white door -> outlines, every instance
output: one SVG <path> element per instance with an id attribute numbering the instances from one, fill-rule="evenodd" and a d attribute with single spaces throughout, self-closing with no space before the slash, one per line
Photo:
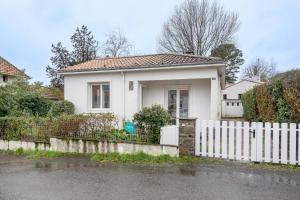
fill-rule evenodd
<path id="1" fill-rule="evenodd" d="M 185 118 L 189 117 L 189 90 L 185 89 L 170 89 L 172 90 L 168 90 L 168 112 L 170 113 L 171 117 L 171 123 L 173 124 L 177 124 L 177 126 L 179 122 L 179 118 Z"/>

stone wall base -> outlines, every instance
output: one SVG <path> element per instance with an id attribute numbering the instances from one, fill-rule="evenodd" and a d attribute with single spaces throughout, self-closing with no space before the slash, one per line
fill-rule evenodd
<path id="1" fill-rule="evenodd" d="M 36 142 L 14 141 L 0 140 L 0 150 L 15 150 L 19 148 L 23 148 L 25 150 L 33 150 L 52 151 L 74 153 L 126 153 L 130 154 L 133 153 L 143 152 L 150 155 L 163 155 L 178 156 L 179 152 L 178 147 L 174 146 L 160 145 L 144 145 L 140 144 L 120 143 L 103 142 L 97 141 L 92 141 L 76 139 L 66 139 L 50 138 L 50 144 L 40 143 Z"/>

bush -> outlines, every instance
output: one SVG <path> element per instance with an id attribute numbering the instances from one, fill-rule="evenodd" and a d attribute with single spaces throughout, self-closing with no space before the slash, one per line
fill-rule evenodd
<path id="1" fill-rule="evenodd" d="M 138 130 L 139 130 L 141 135 L 148 135 L 151 143 L 156 143 L 157 145 L 160 141 L 160 131 L 161 127 L 165 126 L 171 119 L 171 118 L 168 112 L 163 108 L 159 105 L 152 105 L 154 106 L 143 108 L 138 114 L 137 112 L 134 116 L 134 120 L 132 120 L 136 123 Z"/>
<path id="2" fill-rule="evenodd" d="M 253 121 L 251 120 L 255 121 L 259 119 L 257 107 L 256 100 L 256 88 L 253 89 L 247 92 L 242 95 L 242 99 L 241 99 L 244 111 L 244 117 L 246 120 Z"/>
<path id="3" fill-rule="evenodd" d="M 244 115 L 247 120 L 258 120 L 276 122 L 291 122 L 300 123 L 300 70 L 292 70 L 287 72 L 276 75 L 270 82 L 263 85 L 257 87 L 245 93 L 242 97 L 242 102 L 244 109 Z M 255 97 L 256 102 L 252 101 Z"/>
<path id="4" fill-rule="evenodd" d="M 74 114 L 74 106 L 72 102 L 66 101 L 56 101 L 58 102 L 54 102 L 51 107 L 48 114 L 50 115 L 48 116 L 57 116 L 66 115 L 70 115 Z"/>
<path id="5" fill-rule="evenodd" d="M 19 110 L 25 114 L 29 115 L 38 116 L 46 116 L 51 106 L 51 103 L 39 95 L 37 94 L 27 94 L 25 95 L 19 99 L 18 98 Z"/>
<path id="6" fill-rule="evenodd" d="M 276 120 L 276 115 L 274 106 L 272 101 L 272 97 L 269 93 L 266 85 L 265 84 L 263 85 L 257 86 L 256 91 L 256 103 L 259 116 L 259 118 L 263 121 L 272 121 Z"/>

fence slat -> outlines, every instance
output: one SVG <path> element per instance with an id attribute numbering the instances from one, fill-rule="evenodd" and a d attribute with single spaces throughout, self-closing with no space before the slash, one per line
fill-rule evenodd
<path id="1" fill-rule="evenodd" d="M 273 148 L 273 157 L 272 162 L 275 163 L 279 163 L 279 123 L 273 123 L 273 146 L 272 144 Z"/>
<path id="2" fill-rule="evenodd" d="M 200 126 L 201 128 L 200 124 L 201 122 L 200 120 L 196 120 L 195 135 L 195 154 L 196 156 L 200 156 Z"/>
<path id="3" fill-rule="evenodd" d="M 214 129 L 213 122 L 211 119 L 208 123 L 208 131 L 209 129 L 208 136 L 208 155 L 209 157 L 213 157 L 214 143 L 213 138 L 214 140 Z"/>
<path id="4" fill-rule="evenodd" d="M 227 157 L 227 131 L 228 127 L 227 125 L 227 121 L 222 121 L 222 158 L 226 159 Z"/>
<path id="5" fill-rule="evenodd" d="M 291 123 L 290 126 L 290 141 L 289 139 L 290 143 L 289 154 L 289 158 L 290 164 L 294 164 L 295 166 L 296 162 L 296 125 L 295 123 Z"/>
<path id="6" fill-rule="evenodd" d="M 271 123 L 267 122 L 266 124 L 265 122 L 265 135 L 264 133 L 265 137 L 265 162 L 270 162 L 271 160 L 270 152 L 271 148 Z"/>
<path id="7" fill-rule="evenodd" d="M 286 164 L 287 164 L 287 146 L 288 148 L 287 142 L 288 134 L 287 129 L 288 129 L 287 127 L 287 123 L 282 123 L 281 126 L 281 163 Z"/>
<path id="8" fill-rule="evenodd" d="M 300 165 L 300 124 L 298 124 L 298 165 Z"/>
<path id="9" fill-rule="evenodd" d="M 247 161 L 249 160 L 249 122 L 244 122 L 243 125 L 244 126 L 243 135 L 244 142 L 243 147 L 244 147 L 243 150 L 244 148 L 243 153 L 243 159 Z"/>
<path id="10" fill-rule="evenodd" d="M 206 120 L 202 120 L 204 121 L 201 121 L 201 127 L 202 139 L 201 143 L 202 141 L 202 156 L 204 156 L 205 157 L 207 153 L 207 136 L 206 138 L 207 134 L 207 124 Z"/>
<path id="11" fill-rule="evenodd" d="M 251 125 L 251 137 L 250 135 L 251 139 L 251 161 L 257 161 L 257 157 L 256 159 L 257 153 L 256 151 L 257 147 L 256 130 L 256 126 L 257 126 L 256 122 L 252 122 Z"/>
<path id="12" fill-rule="evenodd" d="M 257 153 L 256 151 L 257 155 L 257 159 L 256 161 L 260 162 L 262 161 L 263 153 L 263 134 L 262 132 L 263 124 L 262 122 L 258 122 L 257 125 L 257 150 L 256 149 Z"/>
<path id="13" fill-rule="evenodd" d="M 235 158 L 234 151 L 235 150 L 234 143 L 235 139 L 234 135 L 235 137 L 235 132 L 234 121 L 230 121 L 229 124 L 229 159 L 233 159 Z"/>
<path id="14" fill-rule="evenodd" d="M 215 124 L 215 157 L 219 158 L 220 156 L 220 121 L 216 121 Z"/>
<path id="15" fill-rule="evenodd" d="M 236 124 L 236 158 L 237 160 L 241 160 L 242 147 L 241 130 L 241 122 L 238 121 Z"/>

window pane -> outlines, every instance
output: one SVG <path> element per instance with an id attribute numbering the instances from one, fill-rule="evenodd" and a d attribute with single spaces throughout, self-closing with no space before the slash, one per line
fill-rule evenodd
<path id="1" fill-rule="evenodd" d="M 189 109 L 188 111 L 189 105 L 189 91 L 187 90 L 180 90 L 180 117 L 188 118 L 186 117 L 188 117 Z"/>
<path id="2" fill-rule="evenodd" d="M 110 85 L 102 85 L 102 97 L 103 99 L 102 104 L 102 108 L 109 108 L 110 106 Z"/>
<path id="3" fill-rule="evenodd" d="M 169 90 L 168 93 L 168 111 L 171 116 L 172 120 L 172 123 L 176 123 L 176 95 L 177 97 L 176 92 L 178 91 L 174 90 Z"/>
<path id="4" fill-rule="evenodd" d="M 92 85 L 92 108 L 100 108 L 100 85 Z"/>

